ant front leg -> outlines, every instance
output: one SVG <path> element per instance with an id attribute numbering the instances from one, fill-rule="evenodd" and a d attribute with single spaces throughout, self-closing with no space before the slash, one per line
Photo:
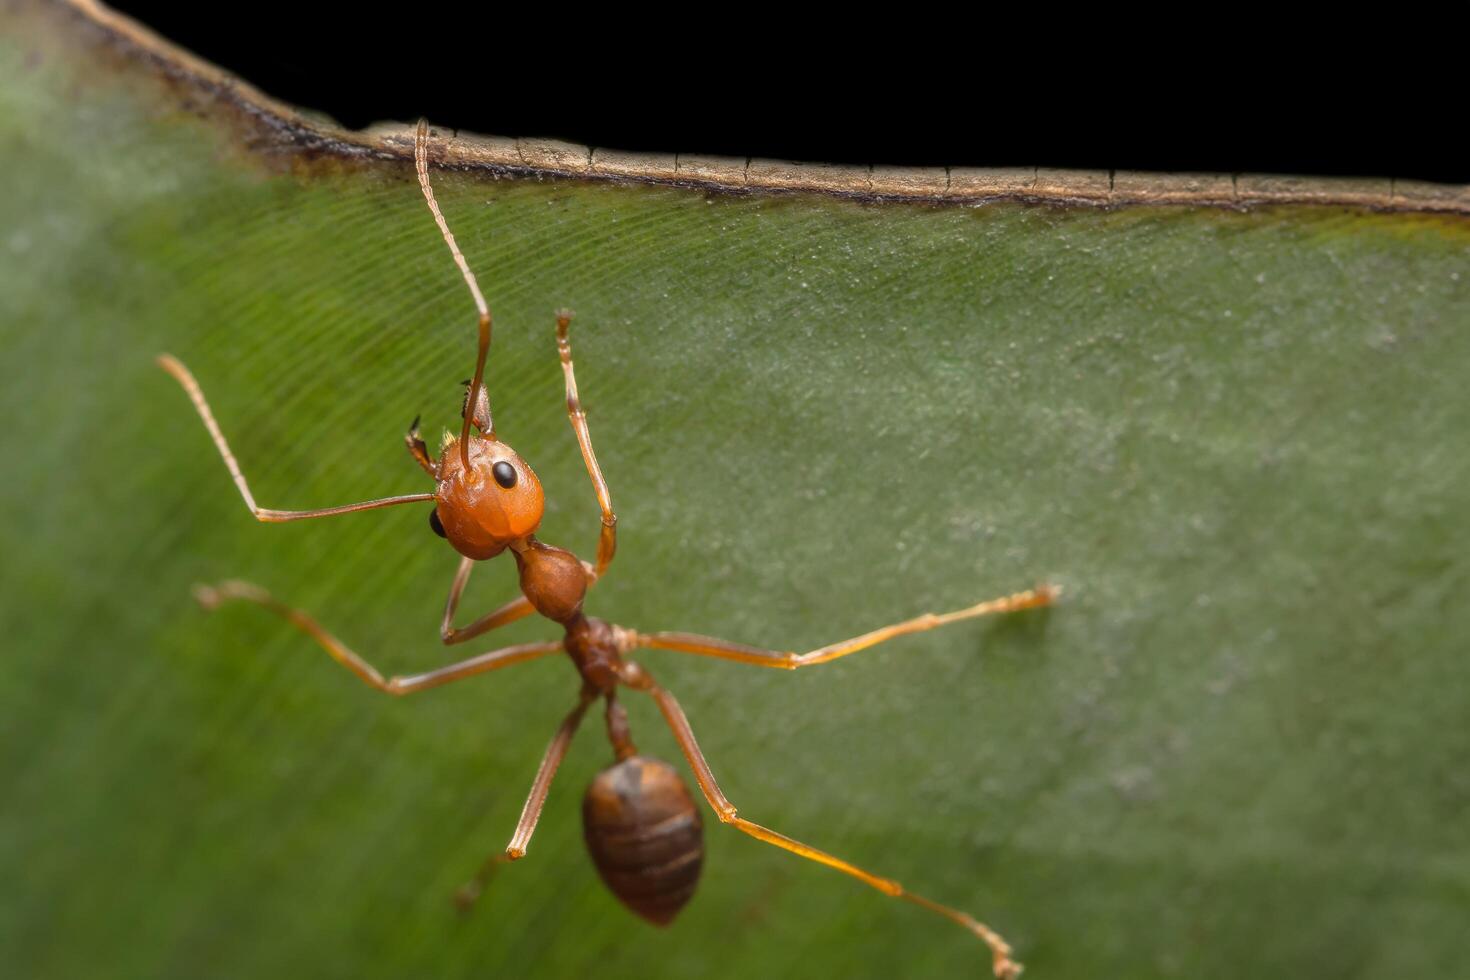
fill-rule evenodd
<path id="1" fill-rule="evenodd" d="M 568 332 L 573 314 L 566 309 L 557 312 L 557 345 L 564 373 L 568 414 L 596 495 L 601 513 L 601 527 L 593 578 L 600 578 L 612 561 L 616 550 L 616 515 L 613 509 L 609 490 L 593 450 L 585 413 L 581 407 L 575 377 Z"/>
<path id="2" fill-rule="evenodd" d="M 806 859 L 825 865 L 857 879 L 888 896 L 902 899 L 950 920 L 986 943 L 992 954 L 994 975 L 1001 980 L 1016 980 L 1022 969 L 1021 964 L 1011 959 L 1012 948 L 996 931 L 965 913 L 909 891 L 897 881 L 881 877 L 828 853 L 738 816 L 736 808 L 720 789 L 682 709 L 673 695 L 658 685 L 648 673 L 630 660 L 622 665 L 619 676 L 622 683 L 651 695 L 678 742 L 706 799 L 721 821 L 755 838 Z"/>
<path id="3" fill-rule="evenodd" d="M 463 642 L 525 617 L 534 611 L 534 607 L 524 595 L 519 596 L 464 628 L 456 628 L 451 624 L 462 594 L 475 564 L 475 560 L 465 557 L 461 561 L 450 590 L 440 628 L 441 642 L 448 646 Z"/>
<path id="4" fill-rule="evenodd" d="M 225 601 L 238 600 L 251 602 L 276 614 L 313 639 L 339 663 L 372 687 L 389 694 L 400 696 L 443 685 L 474 675 L 500 669 L 561 651 L 564 647 L 561 640 L 511 646 L 489 652 L 421 674 L 385 678 L 378 670 L 327 631 L 308 614 L 279 602 L 264 589 L 248 582 L 230 580 L 215 586 L 195 586 L 195 596 L 203 607 L 213 610 Z"/>
<path id="5" fill-rule="evenodd" d="M 433 493 L 403 495 L 326 508 L 303 511 L 286 511 L 267 509 L 258 506 L 198 383 L 185 365 L 170 354 L 159 354 L 156 362 L 179 383 L 191 400 L 247 506 L 256 519 L 263 522 L 282 522 L 323 517 L 408 503 L 434 500 Z"/>
<path id="6" fill-rule="evenodd" d="M 645 634 L 627 630 L 626 648 L 665 649 L 773 668 L 792 669 L 826 663 L 903 635 L 931 630 L 952 623 L 999 613 L 1006 613 L 1051 605 L 1060 593 L 1060 588 L 1044 584 L 1036 588 L 979 603 L 963 609 L 941 614 L 928 613 L 801 654 L 768 650 L 696 634 L 667 632 Z"/>

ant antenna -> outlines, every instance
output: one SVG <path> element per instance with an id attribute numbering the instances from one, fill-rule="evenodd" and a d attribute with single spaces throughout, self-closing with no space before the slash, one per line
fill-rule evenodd
<path id="1" fill-rule="evenodd" d="M 420 119 L 417 125 L 415 141 L 415 161 L 418 178 L 423 194 L 444 239 L 470 290 L 479 314 L 479 331 L 477 361 L 466 404 L 460 437 L 460 449 L 463 466 L 469 471 L 468 439 L 471 422 L 482 385 L 483 373 L 491 338 L 491 314 L 475 278 L 458 246 L 436 202 L 428 176 L 428 124 L 426 119 Z M 487 437 L 494 439 L 493 417 Z"/>

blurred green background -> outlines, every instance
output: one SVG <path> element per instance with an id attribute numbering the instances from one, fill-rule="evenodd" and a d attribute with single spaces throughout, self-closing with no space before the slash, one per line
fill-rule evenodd
<path id="1" fill-rule="evenodd" d="M 929 609 L 948 609 L 1050 578 L 1068 589 L 1055 611 L 948 628 L 794 675 L 653 652 L 640 659 L 680 696 L 726 791 L 744 814 L 988 919 L 1039 977 L 1443 977 L 1461 973 L 1470 893 L 1470 668 L 1465 657 L 1470 577 L 1470 221 L 1305 207 L 1252 210 L 925 205 L 444 173 L 438 194 L 498 317 L 489 378 L 499 430 L 537 468 L 550 498 L 542 538 L 592 554 L 597 512 L 563 409 L 551 309 L 574 307 L 577 374 L 622 524 L 621 555 L 589 611 L 641 629 L 685 629 L 798 651 Z M 553 659 L 400 701 L 370 691 L 279 621 L 242 606 L 207 616 L 189 600 L 191 582 L 243 576 L 310 610 L 387 672 L 448 663 L 435 628 L 456 559 L 416 507 L 278 527 L 251 521 L 185 398 L 151 359 L 169 349 L 194 368 L 264 507 L 312 507 L 428 488 L 399 441 L 416 413 L 431 434 L 452 423 L 472 360 L 472 307 L 403 163 L 282 167 L 287 150 L 242 145 L 231 127 L 49 16 L 19 6 L 0 35 L 0 407 L 3 675 L 0 679 L 0 946 L 12 977 L 859 977 L 984 975 L 985 949 L 951 925 L 707 821 L 706 880 L 675 926 L 658 932 L 628 915 L 598 883 L 580 841 L 579 795 L 610 754 L 595 720 L 572 749 L 527 860 L 503 873 L 470 917 L 454 915 L 449 895 L 511 831 L 541 751 L 577 690 L 569 665 Z M 491 562 L 471 582 L 464 619 L 513 594 L 513 568 Z M 649 703 L 628 703 L 644 751 L 683 763 Z M 556 632 L 531 621 L 467 652 Z"/>

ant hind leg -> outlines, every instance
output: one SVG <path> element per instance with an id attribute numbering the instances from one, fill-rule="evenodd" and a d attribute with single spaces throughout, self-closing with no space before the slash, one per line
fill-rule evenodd
<path id="1" fill-rule="evenodd" d="M 721 791 L 680 706 L 672 694 L 659 686 L 648 673 L 635 663 L 625 662 L 620 673 L 621 682 L 652 696 L 680 746 L 702 792 L 722 823 L 729 824 L 748 835 L 801 857 L 825 865 L 857 879 L 888 896 L 902 899 L 941 916 L 962 927 L 984 942 L 991 951 L 994 974 L 1000 980 L 1013 980 L 1021 974 L 1022 964 L 1012 959 L 1012 949 L 1000 935 L 984 923 L 963 912 L 908 891 L 899 882 L 878 876 L 837 857 L 738 816 L 736 808 Z"/>
<path id="2" fill-rule="evenodd" d="M 462 911 L 467 911 L 481 895 L 489 880 L 501 866 L 524 857 L 537 825 L 555 775 L 568 750 L 587 708 L 598 697 L 595 690 L 584 686 L 579 696 L 579 703 L 564 719 L 547 748 L 511 840 L 503 852 L 494 853 L 484 862 L 473 878 L 455 892 L 455 901 Z"/>

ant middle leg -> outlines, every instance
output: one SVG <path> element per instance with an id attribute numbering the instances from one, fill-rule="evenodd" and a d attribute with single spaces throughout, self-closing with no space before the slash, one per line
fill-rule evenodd
<path id="1" fill-rule="evenodd" d="M 389 694 L 400 696 L 440 686 L 472 676 L 507 667 L 561 651 L 564 647 L 560 640 L 508 646 L 424 673 L 386 678 L 374 667 L 330 633 L 306 613 L 281 603 L 263 588 L 241 580 L 229 580 L 214 586 L 195 586 L 195 596 L 203 607 L 212 610 L 229 600 L 248 601 L 269 610 L 312 638 L 338 662 L 370 686 Z"/>
<path id="2" fill-rule="evenodd" d="M 616 550 L 616 515 L 613 509 L 609 490 L 593 450 L 585 413 L 581 407 L 575 377 L 568 333 L 573 314 L 568 310 L 559 310 L 557 314 L 557 343 L 560 360 L 564 371 L 568 414 L 599 504 L 601 515 L 601 527 L 593 578 L 600 578 L 612 561 Z"/>
<path id="3" fill-rule="evenodd" d="M 940 614 L 928 613 L 801 654 L 763 649 L 696 634 L 673 632 L 643 633 L 626 630 L 628 648 L 665 649 L 773 668 L 792 669 L 826 663 L 903 635 L 931 630 L 952 623 L 985 616 L 1047 606 L 1053 603 L 1061 591 L 1056 586 L 1044 584 L 1038 587 L 987 601 L 962 609 Z"/>
<path id="4" fill-rule="evenodd" d="M 456 892 L 455 901 L 462 909 L 466 909 L 478 899 L 490 878 L 500 866 L 524 857 L 537 825 L 555 775 L 589 706 L 599 696 L 595 689 L 585 686 L 580 693 L 577 706 L 566 716 L 548 745 L 512 837 L 504 851 L 493 854 L 484 862 L 474 877 Z"/>
<path id="5" fill-rule="evenodd" d="M 434 494 L 430 493 L 402 495 L 319 509 L 300 511 L 285 511 L 262 508 L 257 505 L 240 468 L 195 378 L 186 366 L 174 356 L 165 353 L 157 356 L 156 362 L 178 382 L 190 399 L 213 441 L 241 496 L 255 518 L 263 522 L 283 522 L 323 517 L 434 499 Z"/>
<path id="6" fill-rule="evenodd" d="M 1021 972 L 1021 964 L 1011 958 L 1012 951 L 1008 943 L 993 929 L 963 912 L 911 892 L 897 881 L 876 875 L 844 860 L 739 816 L 735 807 L 720 789 L 681 707 L 673 695 L 658 685 L 648 673 L 636 663 L 627 660 L 619 671 L 622 683 L 652 696 L 680 746 L 703 794 L 721 821 L 755 838 L 806 859 L 825 865 L 857 879 L 888 896 L 902 899 L 939 915 L 962 927 L 987 944 L 991 951 L 995 976 L 1001 980 L 1014 980 Z"/>

